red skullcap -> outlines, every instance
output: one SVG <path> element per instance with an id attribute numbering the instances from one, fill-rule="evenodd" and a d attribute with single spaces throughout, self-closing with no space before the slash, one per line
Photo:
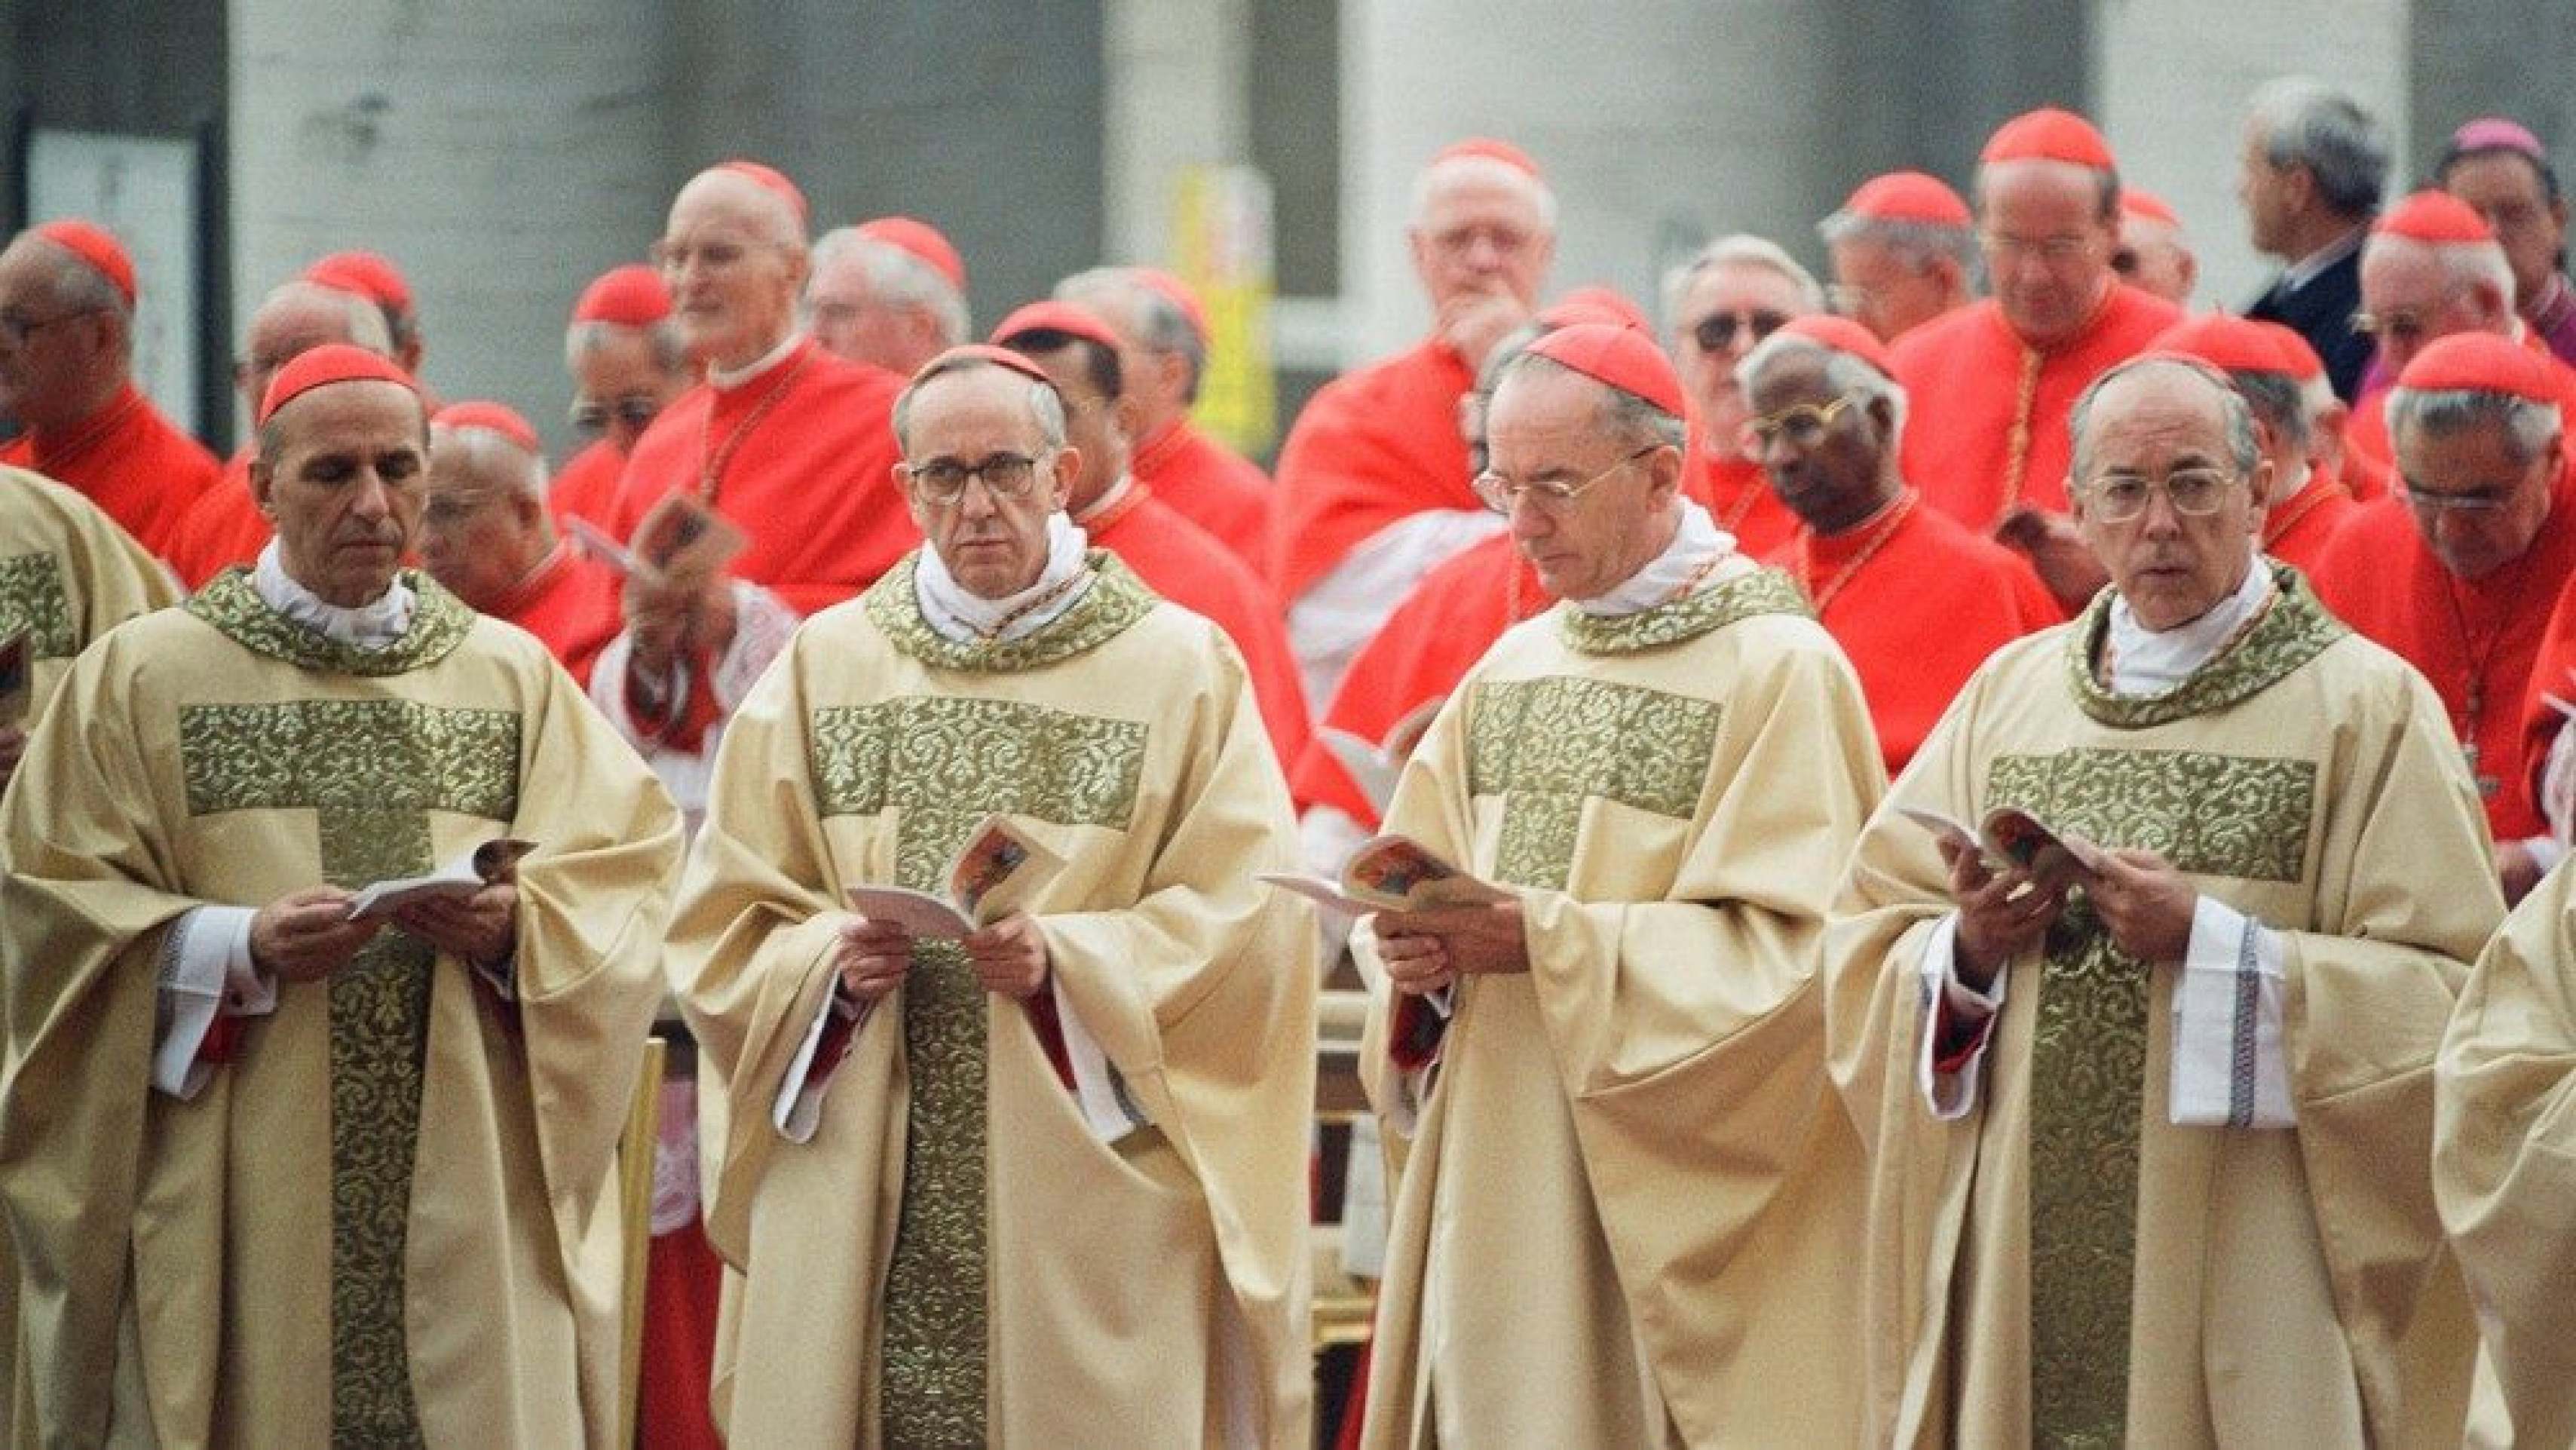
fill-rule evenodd
<path id="1" fill-rule="evenodd" d="M 2168 203 L 2155 193 L 2137 188 L 2123 187 L 2120 204 L 2125 213 L 2178 228 L 2182 225 L 2179 216 Z"/>
<path id="2" fill-rule="evenodd" d="M 890 216 L 861 223 L 855 229 L 857 235 L 895 247 L 930 266 L 961 292 L 966 288 L 966 271 L 961 257 L 943 234 L 929 224 L 907 216 Z"/>
<path id="3" fill-rule="evenodd" d="M 645 327 L 666 319 L 672 309 L 668 288 L 657 269 L 641 264 L 628 264 L 613 269 L 593 281 L 581 294 L 571 317 L 574 323 L 600 322 L 623 327 Z"/>
<path id="4" fill-rule="evenodd" d="M 1631 300 L 1613 288 L 1595 285 L 1574 288 L 1537 316 L 1553 329 L 1588 321 L 1609 321 L 1650 333 L 1652 325 L 1646 314 Z"/>
<path id="5" fill-rule="evenodd" d="M 335 384 L 364 381 L 391 381 L 418 395 L 417 384 L 397 363 L 372 351 L 349 344 L 335 343 L 319 345 L 295 356 L 275 374 L 261 402 L 256 422 L 264 426 L 283 406 L 307 392 Z"/>
<path id="6" fill-rule="evenodd" d="M 130 257 L 120 242 L 103 227 L 83 219 L 67 218 L 44 223 L 34 228 L 35 235 L 68 251 L 111 283 L 130 309 L 137 301 L 137 289 L 134 268 Z"/>
<path id="7" fill-rule="evenodd" d="M 2073 112 L 2056 108 L 2042 108 L 2017 116 L 1995 131 L 1980 154 L 1980 162 L 1991 163 L 2024 160 L 2047 160 L 2071 163 L 2103 171 L 2115 170 L 2115 162 L 2105 139 L 2091 123 Z"/>
<path id="8" fill-rule="evenodd" d="M 935 373 L 947 370 L 963 360 L 973 359 L 999 366 L 1053 389 L 1054 383 L 1041 367 L 1023 354 L 1008 348 L 987 344 L 966 344 L 947 349 L 926 362 L 912 377 L 914 386 Z"/>
<path id="9" fill-rule="evenodd" d="M 358 294 L 381 307 L 408 314 L 414 307 L 413 295 L 404 276 L 389 259 L 369 251 L 345 251 L 327 255 L 307 267 L 302 278 L 337 290 Z"/>
<path id="10" fill-rule="evenodd" d="M 498 434 L 531 454 L 543 454 L 542 444 L 536 432 L 518 412 L 499 402 L 475 400 L 455 403 L 440 410 L 430 420 L 434 427 L 453 429 L 477 428 Z"/>
<path id="11" fill-rule="evenodd" d="M 1096 314 L 1073 303 L 1055 300 L 1040 300 L 1026 304 L 1010 314 L 993 330 L 988 340 L 993 346 L 1008 348 L 1010 339 L 1032 332 L 1048 331 L 1070 335 L 1109 349 L 1115 355 L 1122 344 L 1115 331 Z"/>
<path id="12" fill-rule="evenodd" d="M 2512 338 L 2485 332 L 2460 332 L 2440 338 L 2419 351 L 2402 372 L 2396 386 L 2417 392 L 2466 391 L 2508 395 L 2536 402 L 2554 404 L 2562 401 L 2557 375 L 2543 355 Z"/>
<path id="13" fill-rule="evenodd" d="M 2252 325 L 2264 331 L 2281 350 L 2287 371 L 2292 378 L 2303 383 L 2324 379 L 2326 374 L 2322 358 L 2304 336 L 2281 323 L 2266 319 L 2252 321 Z"/>
<path id="14" fill-rule="evenodd" d="M 1130 272 L 1138 284 L 1164 298 L 1183 313 L 1203 344 L 1212 341 L 1212 328 L 1203 304 L 1195 291 L 1180 277 L 1165 270 L 1148 267 L 1134 267 Z"/>
<path id="15" fill-rule="evenodd" d="M 2295 376 L 2291 357 L 2264 324 L 2224 314 L 2212 313 L 2189 317 L 2158 334 L 2149 345 L 2151 350 L 2177 352 L 2200 359 L 2227 372 L 2256 372 Z"/>
<path id="16" fill-rule="evenodd" d="M 1480 158 L 1499 162 L 1536 180 L 1544 180 L 1538 165 L 1526 152 L 1508 142 L 1488 137 L 1469 137 L 1449 144 L 1436 153 L 1430 164 L 1434 167 L 1450 161 L 1471 158 Z"/>
<path id="17" fill-rule="evenodd" d="M 2382 215 L 2372 228 L 2373 235 L 2393 235 L 2433 245 L 2493 242 L 2493 233 L 2477 211 L 2461 200 L 2435 188 L 2412 193 Z"/>
<path id="18" fill-rule="evenodd" d="M 1957 193 L 1937 178 L 1918 171 L 1898 171 L 1877 176 L 1862 184 L 1845 200 L 1842 210 L 1851 215 L 1877 221 L 1908 222 L 1965 229 L 1972 224 L 1970 211 Z"/>
<path id="19" fill-rule="evenodd" d="M 1778 332 L 1807 338 L 1830 349 L 1857 357 L 1891 380 L 1895 377 L 1892 357 L 1883 342 L 1865 327 L 1850 319 L 1831 314 L 1809 314 L 1790 319 L 1779 328 Z"/>
<path id="20" fill-rule="evenodd" d="M 791 206 L 800 229 L 808 224 L 809 210 L 803 192 L 782 172 L 758 161 L 736 158 L 719 163 L 714 169 L 741 175 L 786 200 Z"/>
<path id="21" fill-rule="evenodd" d="M 1545 357 L 1575 372 L 1636 397 L 1673 416 L 1680 417 L 1687 411 L 1679 379 L 1668 357 L 1643 330 L 1603 323 L 1581 323 L 1546 333 L 1530 343 L 1525 352 Z"/>

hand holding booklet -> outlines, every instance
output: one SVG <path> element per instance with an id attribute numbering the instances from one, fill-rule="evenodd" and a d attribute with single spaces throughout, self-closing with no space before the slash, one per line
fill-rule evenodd
<path id="1" fill-rule="evenodd" d="M 1413 910 L 1486 905 L 1508 899 L 1511 893 L 1462 871 L 1406 836 L 1392 834 L 1375 837 L 1355 850 L 1336 881 L 1301 873 L 1263 872 L 1256 878 L 1314 901 L 1328 909 L 1356 915 L 1385 910 Z"/>
<path id="2" fill-rule="evenodd" d="M 1991 863 L 2019 869 L 2045 889 L 2063 882 L 2083 883 L 2099 876 L 2103 862 L 2099 846 L 2078 835 L 2057 830 L 2020 807 L 2001 807 L 1989 813 L 1977 830 L 1936 810 L 1906 806 L 1899 812 L 1937 836 L 1984 855 Z"/>
<path id="3" fill-rule="evenodd" d="M 353 921 L 387 914 L 412 902 L 434 898 L 471 896 L 488 885 L 512 878 L 517 862 L 535 847 L 533 843 L 506 837 L 485 841 L 426 875 L 377 881 L 359 890 L 350 903 L 346 918 Z"/>
<path id="4" fill-rule="evenodd" d="M 630 578 L 656 584 L 680 578 L 712 578 L 743 551 L 749 541 L 741 528 L 712 507 L 686 492 L 673 492 L 654 505 L 636 525 L 630 545 L 623 545 L 587 520 L 575 516 L 566 521 L 574 546 Z"/>
<path id="5" fill-rule="evenodd" d="M 988 817 L 974 828 L 946 868 L 947 894 L 942 896 L 891 885 L 849 886 L 845 896 L 852 910 L 869 920 L 900 923 L 916 938 L 956 941 L 1022 907 L 1065 866 L 1061 858 L 998 815 Z"/>

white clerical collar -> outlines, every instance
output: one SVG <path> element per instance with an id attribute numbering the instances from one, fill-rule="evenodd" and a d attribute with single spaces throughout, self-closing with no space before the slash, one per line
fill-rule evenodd
<path id="1" fill-rule="evenodd" d="M 1122 473 L 1114 483 L 1080 509 L 1071 520 L 1078 525 L 1088 525 L 1091 521 L 1110 513 L 1134 490 L 1133 474 Z"/>
<path id="2" fill-rule="evenodd" d="M 2368 234 L 2367 223 L 2355 227 L 2339 238 L 2287 267 L 2281 277 L 2284 290 L 2297 291 L 2360 247 Z"/>
<path id="3" fill-rule="evenodd" d="M 915 573 L 915 594 L 924 618 L 937 633 L 954 643 L 1023 638 L 1057 619 L 1085 595 L 1093 578 L 1086 565 L 1087 536 L 1060 509 L 1047 517 L 1048 559 L 1037 580 L 1028 588 L 1001 599 L 986 599 L 972 594 L 956 581 L 934 544 L 924 546 Z"/>
<path id="4" fill-rule="evenodd" d="M 252 576 L 253 589 L 270 609 L 294 623 L 337 642 L 363 650 L 378 651 L 398 643 L 408 631 L 416 606 L 415 592 L 397 575 L 376 601 L 357 607 L 341 607 L 329 603 L 283 571 L 279 542 L 273 537 L 259 554 Z"/>
<path id="5" fill-rule="evenodd" d="M 756 379 L 783 363 L 806 338 L 801 331 L 791 330 L 777 346 L 740 369 L 726 370 L 710 364 L 706 373 L 708 382 L 719 391 L 731 390 Z"/>
<path id="6" fill-rule="evenodd" d="M 1634 614 L 1671 602 L 1707 571 L 1713 561 L 1736 548 L 1734 536 L 1718 527 L 1705 508 L 1693 500 L 1679 500 L 1680 519 L 1672 542 L 1658 555 L 1620 585 L 1594 598 L 1571 601 L 1575 608 L 1593 616 L 1610 617 Z"/>
<path id="7" fill-rule="evenodd" d="M 2233 592 L 2197 618 L 2160 632 L 2148 629 L 2116 592 L 2110 607 L 2109 646 L 2111 670 L 2110 689 L 2115 696 L 2138 697 L 2166 694 L 2182 684 L 2218 654 L 2270 599 L 2277 586 L 2259 556 L 2250 562 L 2244 579 Z"/>

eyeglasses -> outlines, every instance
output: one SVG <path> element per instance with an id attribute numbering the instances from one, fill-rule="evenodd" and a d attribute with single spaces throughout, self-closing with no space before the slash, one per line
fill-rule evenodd
<path id="1" fill-rule="evenodd" d="M 1544 510 L 1553 511 L 1568 507 L 1584 491 L 1665 445 L 1656 444 L 1640 448 L 1578 483 L 1569 484 L 1553 480 L 1517 483 L 1489 469 L 1472 479 L 1472 485 L 1479 498 L 1495 513 L 1508 515 L 1525 498 Z"/>
<path id="2" fill-rule="evenodd" d="M 2084 256 L 2094 239 L 2087 235 L 2063 234 L 2038 239 L 2019 237 L 1993 231 L 1980 231 L 1981 246 L 1999 263 L 2005 264 L 2036 252 L 2046 264 L 2057 265 L 2073 261 Z"/>
<path id="3" fill-rule="evenodd" d="M 451 490 L 431 495 L 423 504 L 423 521 L 434 527 L 452 527 L 468 519 L 500 494 L 488 490 Z"/>
<path id="4" fill-rule="evenodd" d="M 568 411 L 570 423 L 581 432 L 595 435 L 604 433 L 613 421 L 639 432 L 645 428 L 658 416 L 659 405 L 648 396 L 630 395 L 606 403 L 593 399 L 576 399 Z"/>
<path id="5" fill-rule="evenodd" d="M 2506 508 L 2515 501 L 2518 490 L 2511 487 L 2455 493 L 2422 490 L 2410 481 L 2401 481 L 2399 491 L 2409 507 L 2423 513 L 2476 515 L 2490 513 Z"/>
<path id="6" fill-rule="evenodd" d="M 2143 516 L 2159 486 L 2177 514 L 2200 518 L 2217 513 L 2224 505 L 2227 493 L 2241 475 L 2217 468 L 2178 468 L 2159 482 L 2137 475 L 2115 475 L 2095 480 L 2085 488 L 2097 517 L 2106 522 L 2121 523 Z"/>
<path id="7" fill-rule="evenodd" d="M 693 261 L 704 271 L 712 273 L 725 271 L 739 264 L 754 251 L 771 244 L 719 237 L 696 243 L 664 239 L 652 243 L 648 249 L 648 260 L 662 272 L 675 274 L 685 271 Z"/>
<path id="8" fill-rule="evenodd" d="M 1820 439 L 1838 417 L 1857 400 L 1857 394 L 1845 393 L 1823 404 L 1800 403 L 1748 420 L 1743 433 L 1756 445 L 1766 447 L 1784 434 L 1794 446 L 1808 446 Z"/>
<path id="9" fill-rule="evenodd" d="M 1485 242 L 1496 255 L 1507 260 L 1517 257 L 1532 247 L 1537 239 L 1535 235 L 1515 228 L 1498 226 L 1464 226 L 1429 234 L 1429 243 L 1434 253 L 1451 258 L 1463 257 L 1472 251 L 1478 242 Z"/>
<path id="10" fill-rule="evenodd" d="M 2411 311 L 2395 311 L 2384 313 L 2357 311 L 2350 316 L 2349 324 L 2354 333 L 2402 342 L 2419 340 L 2429 332 L 2430 323 L 2422 313 Z"/>
<path id="11" fill-rule="evenodd" d="M 90 307 L 72 310 L 48 318 L 34 319 L 12 310 L 0 310 L 0 340 L 5 340 L 11 347 L 24 346 L 34 334 L 69 320 L 96 314 L 104 309 Z"/>
<path id="12" fill-rule="evenodd" d="M 1691 325 L 1688 332 L 1698 347 L 1708 353 L 1724 352 L 1733 346 L 1740 330 L 1748 333 L 1752 344 L 1766 339 L 1790 320 L 1786 314 L 1766 309 L 1712 313 Z"/>
<path id="13" fill-rule="evenodd" d="M 921 499 L 937 507 L 951 507 L 961 502 L 970 481 L 980 479 L 989 494 L 996 500 L 1017 500 L 1031 493 L 1042 459 L 1011 452 L 995 453 L 972 465 L 944 458 L 920 465 L 905 465 L 906 474 Z"/>

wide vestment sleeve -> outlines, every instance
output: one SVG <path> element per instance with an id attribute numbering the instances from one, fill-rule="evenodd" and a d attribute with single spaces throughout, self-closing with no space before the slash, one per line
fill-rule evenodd
<path id="1" fill-rule="evenodd" d="M 2478 960 L 2450 1024 L 2438 1065 L 2433 1187 L 2478 1312 L 2484 1345 L 2501 1384 L 2516 1446 L 2557 1448 L 2576 1444 L 2576 1210 L 2576 990 L 2575 874 L 2562 868 L 2520 904 Z"/>

